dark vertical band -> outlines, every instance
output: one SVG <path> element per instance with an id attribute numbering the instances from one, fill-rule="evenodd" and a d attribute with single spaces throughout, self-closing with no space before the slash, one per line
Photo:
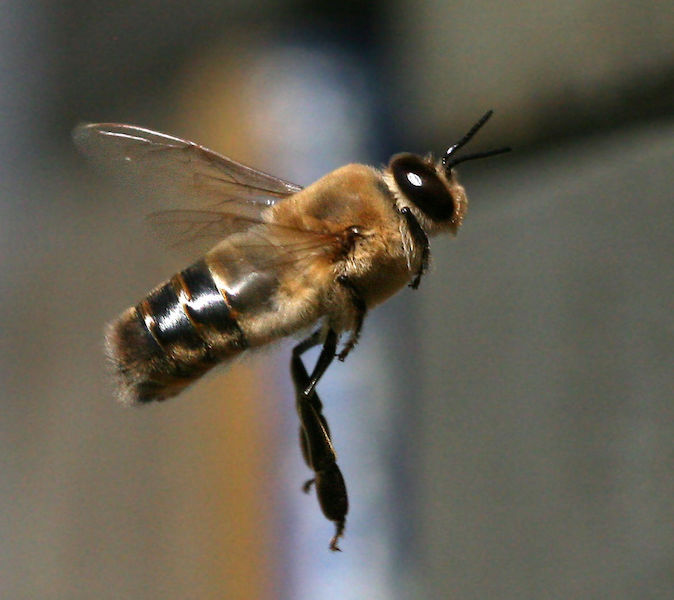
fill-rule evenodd
<path id="1" fill-rule="evenodd" d="M 149 296 L 138 305 L 137 310 L 143 319 L 147 328 L 155 339 L 164 349 L 168 349 L 177 344 L 192 350 L 198 350 L 203 348 L 204 342 L 198 334 L 183 309 L 173 285 L 169 282 L 151 292 Z"/>
<path id="2" fill-rule="evenodd" d="M 222 292 L 218 288 L 205 261 L 201 260 L 172 277 L 169 281 L 152 291 L 136 308 L 136 312 L 156 343 L 167 353 L 175 357 L 189 355 L 194 357 L 189 362 L 201 360 L 212 362 L 216 360 L 215 356 L 242 350 L 249 345 Z"/>
<path id="3" fill-rule="evenodd" d="M 197 330 L 203 329 L 216 333 L 234 337 L 238 342 L 239 349 L 245 349 L 248 345 L 246 339 L 223 293 L 216 285 L 207 264 L 203 259 L 174 276 L 174 280 L 183 288 L 186 297 L 183 303 L 183 310 L 192 322 Z"/>

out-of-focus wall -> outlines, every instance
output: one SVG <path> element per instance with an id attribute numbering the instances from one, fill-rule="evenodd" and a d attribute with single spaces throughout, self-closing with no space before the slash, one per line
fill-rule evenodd
<path id="1" fill-rule="evenodd" d="M 671 7 L 655 3 L 632 3 L 615 0 L 578 0 L 561 4 L 550 0 L 539 2 L 508 1 L 504 2 L 472 1 L 447 3 L 442 0 L 423 2 L 409 0 L 395 3 L 384 15 L 389 25 L 387 32 L 390 48 L 392 81 L 398 90 L 393 100 L 406 133 L 423 144 L 429 137 L 442 143 L 441 133 L 449 127 L 461 127 L 468 115 L 492 105 L 509 114 L 506 121 L 495 126 L 516 142 L 534 142 L 564 135 L 583 135 L 596 128 L 614 127 L 618 122 L 643 117 L 644 111 L 670 112 L 673 78 L 671 36 L 674 25 Z"/>
<path id="2" fill-rule="evenodd" d="M 670 516 L 674 487 L 674 378 L 673 253 L 674 118 L 642 128 L 623 131 L 583 144 L 571 144 L 504 169 L 483 180 L 472 182 L 467 168 L 464 180 L 471 184 L 473 206 L 460 239 L 437 244 L 435 276 L 428 280 L 419 321 L 426 359 L 419 374 L 420 420 L 416 518 L 422 527 L 412 551 L 418 556 L 412 589 L 421 597 L 500 598 L 669 598 L 674 592 L 674 522 Z M 499 199 L 485 208 L 480 199 Z"/>
<path id="3" fill-rule="evenodd" d="M 0 4 L 0 307 L 0 596 L 4 598 L 408 598 L 673 597 L 674 547 L 669 508 L 674 501 L 671 402 L 674 325 L 672 321 L 672 112 L 674 63 L 668 38 L 674 16 L 666 6 L 594 1 L 567 3 L 350 2 L 321 6 L 306 2 L 98 2 L 7 2 Z M 183 264 L 145 231 L 141 218 L 162 201 L 119 189 L 90 170 L 73 150 L 69 132 L 80 119 L 132 122 L 185 136 L 302 184 L 350 160 L 382 165 L 396 151 L 440 152 L 489 107 L 496 115 L 470 146 L 475 150 L 510 143 L 513 154 L 460 169 L 472 203 L 458 238 L 433 240 L 434 265 L 417 292 L 407 290 L 369 315 L 361 342 L 347 362 L 331 369 L 319 386 L 351 495 L 351 509 L 341 556 L 326 551 L 331 526 L 298 487 L 307 473 L 299 455 L 287 361 L 292 341 L 207 379 L 176 401 L 136 411 L 115 405 L 102 360 L 101 325 Z"/>

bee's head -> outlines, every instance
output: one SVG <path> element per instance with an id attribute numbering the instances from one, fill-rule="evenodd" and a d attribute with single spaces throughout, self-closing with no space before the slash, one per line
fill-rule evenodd
<path id="1" fill-rule="evenodd" d="M 421 223 L 426 231 L 447 228 L 455 232 L 460 225 L 467 207 L 467 201 L 464 189 L 458 182 L 453 168 L 461 162 L 487 157 L 509 151 L 511 148 L 503 148 L 456 157 L 456 153 L 469 142 L 491 116 L 493 111 L 488 111 L 460 140 L 449 147 L 442 159 L 436 162 L 430 157 L 423 157 L 409 153 L 396 154 L 391 158 L 388 169 L 397 187 L 398 204 L 407 205 L 421 213 Z"/>

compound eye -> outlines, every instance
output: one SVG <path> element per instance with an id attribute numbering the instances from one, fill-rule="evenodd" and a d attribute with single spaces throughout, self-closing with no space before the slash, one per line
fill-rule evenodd
<path id="1" fill-rule="evenodd" d="M 397 154 L 391 160 L 389 166 L 395 181 L 403 195 L 415 205 L 426 215 L 434 221 L 449 221 L 455 213 L 455 204 L 447 187 L 439 177 L 434 167 L 417 155 L 409 154 Z"/>

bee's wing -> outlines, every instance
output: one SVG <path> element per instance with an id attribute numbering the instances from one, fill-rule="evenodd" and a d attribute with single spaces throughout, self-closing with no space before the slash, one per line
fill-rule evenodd
<path id="1" fill-rule="evenodd" d="M 264 222 L 263 212 L 281 199 L 300 191 L 301 187 L 232 160 L 193 142 L 131 125 L 99 123 L 79 125 L 73 132 L 75 142 L 84 154 L 107 169 L 111 168 L 137 192 L 161 198 L 163 205 L 171 208 L 150 214 L 148 220 L 171 245 L 200 244 L 205 248 L 215 240 L 245 229 L 256 223 Z"/>
<path id="2" fill-rule="evenodd" d="M 264 223 L 252 227 L 245 231 L 229 236 L 209 252 L 209 256 L 214 257 L 230 271 L 237 274 L 237 279 L 228 281 L 235 289 L 246 285 L 250 274 L 261 273 L 278 275 L 287 270 L 298 272 L 304 271 L 308 265 L 317 260 L 332 262 L 343 249 L 343 232 L 303 230 L 275 223 Z"/>
<path id="3" fill-rule="evenodd" d="M 186 184 L 207 196 L 235 198 L 247 203 L 263 207 L 270 206 L 279 199 L 300 191 L 301 187 L 232 160 L 193 142 L 139 127 L 128 125 L 104 123 L 78 125 L 72 134 L 76 144 L 87 155 L 97 161 L 104 161 L 111 165 L 116 163 L 129 171 L 142 171 L 142 176 L 153 174 L 168 178 L 167 185 Z"/>

